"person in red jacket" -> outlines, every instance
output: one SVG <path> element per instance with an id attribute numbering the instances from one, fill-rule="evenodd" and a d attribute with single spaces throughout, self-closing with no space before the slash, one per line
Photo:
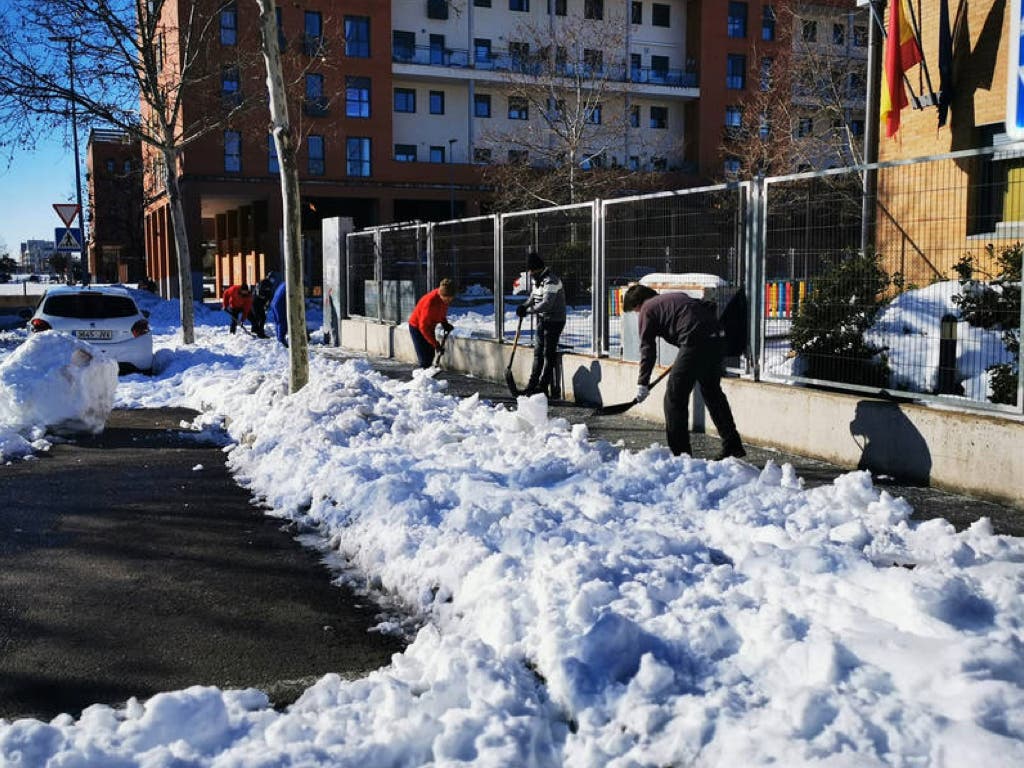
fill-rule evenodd
<path id="1" fill-rule="evenodd" d="M 253 298 L 248 285 L 244 283 L 240 285 L 233 285 L 226 289 L 222 296 L 222 308 L 231 315 L 230 333 L 235 334 L 238 322 L 244 322 L 251 315 L 253 304 Z"/>
<path id="2" fill-rule="evenodd" d="M 442 325 L 446 333 L 451 331 L 453 326 L 447 321 L 448 306 L 455 297 L 455 287 L 452 280 L 446 278 L 441 280 L 439 287 L 425 294 L 417 303 L 408 321 L 411 336 L 421 368 L 428 368 L 432 366 L 436 350 L 443 350 L 435 334 L 435 329 L 438 324 Z"/>

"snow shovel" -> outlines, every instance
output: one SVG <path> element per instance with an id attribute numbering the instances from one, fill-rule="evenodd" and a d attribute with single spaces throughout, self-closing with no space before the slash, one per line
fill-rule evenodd
<path id="1" fill-rule="evenodd" d="M 519 317 L 516 332 L 510 357 L 505 373 L 505 377 L 508 388 L 513 396 L 518 396 L 520 393 L 515 383 L 512 370 L 512 366 L 521 331 L 524 317 Z"/>
<path id="2" fill-rule="evenodd" d="M 637 404 L 638 400 L 635 398 L 630 401 L 602 407 L 596 409 L 594 415 L 598 416 L 609 415 L 615 415 L 623 413 L 627 411 Z M 657 377 L 651 384 L 649 389 L 653 390 L 656 385 L 670 373 L 671 367 Z"/>
<path id="3" fill-rule="evenodd" d="M 435 352 L 434 358 L 431 364 L 435 367 L 439 367 L 441 359 L 444 353 L 449 334 L 449 330 L 445 330 L 440 341 L 439 346 Z"/>

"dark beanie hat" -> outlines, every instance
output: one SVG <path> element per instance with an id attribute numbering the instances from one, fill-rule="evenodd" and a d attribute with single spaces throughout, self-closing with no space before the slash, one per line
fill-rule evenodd
<path id="1" fill-rule="evenodd" d="M 527 269 L 531 271 L 544 268 L 544 262 L 536 252 L 530 251 L 527 257 Z"/>

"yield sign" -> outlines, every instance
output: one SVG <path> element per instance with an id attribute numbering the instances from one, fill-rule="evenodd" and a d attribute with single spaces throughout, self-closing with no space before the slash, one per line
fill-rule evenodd
<path id="1" fill-rule="evenodd" d="M 79 205 L 71 203 L 57 203 L 52 205 L 56 212 L 65 225 L 69 228 L 71 224 L 79 214 Z"/>

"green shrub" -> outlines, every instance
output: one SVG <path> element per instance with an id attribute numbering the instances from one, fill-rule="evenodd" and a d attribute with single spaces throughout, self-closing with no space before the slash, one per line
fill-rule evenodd
<path id="1" fill-rule="evenodd" d="M 974 327 L 1000 330 L 1002 341 L 1013 361 L 989 366 L 991 394 L 989 399 L 995 403 L 1016 405 L 1019 379 L 1022 254 L 1024 250 L 1019 242 L 996 253 L 991 243 L 987 247 L 989 259 L 997 269 L 995 278 L 987 281 L 974 280 L 974 274 L 980 272 L 972 255 L 966 254 L 954 267 L 960 283 L 961 293 L 953 296 L 952 301 L 960 310 L 961 318 Z"/>
<path id="2" fill-rule="evenodd" d="M 877 254 L 848 253 L 831 262 L 823 274 L 814 279 L 811 294 L 801 306 L 792 326 L 791 345 L 804 365 L 803 375 L 816 379 L 883 388 L 888 386 L 889 368 L 884 348 L 868 343 L 863 336 L 886 303 L 880 298 L 892 282 L 881 268 Z"/>

